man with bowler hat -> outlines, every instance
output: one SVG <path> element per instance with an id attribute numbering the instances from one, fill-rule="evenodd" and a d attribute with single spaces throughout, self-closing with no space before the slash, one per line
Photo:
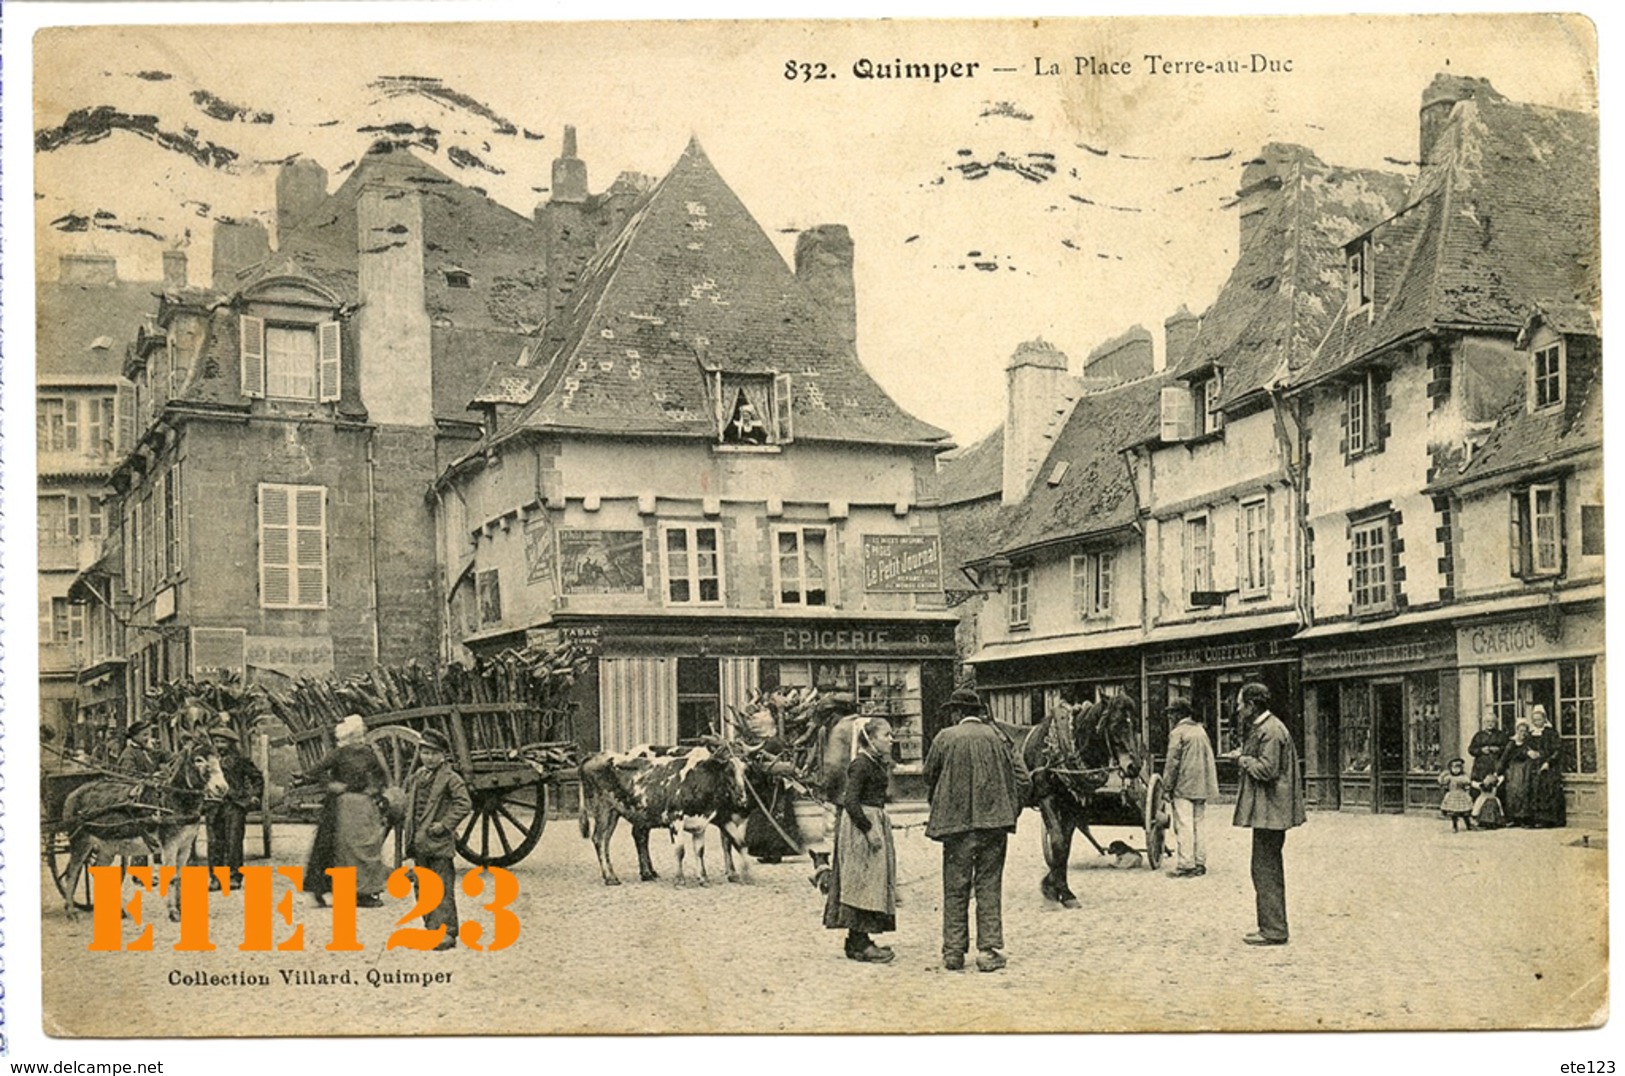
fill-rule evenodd
<path id="1" fill-rule="evenodd" d="M 948 970 L 962 970 L 969 945 L 969 903 L 975 894 L 977 966 L 984 973 L 998 970 L 1006 965 L 1002 927 L 1002 876 L 1008 835 L 1014 831 L 1022 800 L 1010 749 L 1004 736 L 986 720 L 979 696 L 972 688 L 955 689 L 943 710 L 957 722 L 934 736 L 924 767 L 930 807 L 926 835 L 943 843 L 943 963 Z"/>
<path id="2" fill-rule="evenodd" d="M 1226 755 L 1236 760 L 1240 773 L 1240 784 L 1233 825 L 1252 828 L 1251 874 L 1255 891 L 1258 929 L 1243 938 L 1248 945 L 1285 945 L 1289 941 L 1283 855 L 1286 831 L 1306 822 L 1305 800 L 1299 780 L 1297 751 L 1285 724 L 1269 710 L 1269 690 L 1263 683 L 1251 682 L 1242 685 L 1237 699 L 1245 737 L 1243 745 Z"/>
<path id="3" fill-rule="evenodd" d="M 434 947 L 437 951 L 454 949 L 458 943 L 459 920 L 455 903 L 456 877 L 454 860 L 456 827 L 471 813 L 472 803 L 466 780 L 448 763 L 450 745 L 441 734 L 431 730 L 423 734 L 419 754 L 419 766 L 409 778 L 406 794 L 407 811 L 403 833 L 404 846 L 418 869 L 431 871 L 438 875 L 443 887 L 440 904 L 424 916 L 424 928 L 431 930 L 443 925 L 447 928 L 446 936 Z M 414 878 L 415 892 L 420 883 Z"/>

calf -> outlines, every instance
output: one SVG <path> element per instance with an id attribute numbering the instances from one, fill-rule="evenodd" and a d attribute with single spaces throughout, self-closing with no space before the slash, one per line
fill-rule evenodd
<path id="1" fill-rule="evenodd" d="M 581 835 L 593 839 L 605 885 L 620 885 L 610 861 L 609 843 L 620 817 L 626 817 L 631 823 L 639 860 L 640 880 L 656 879 L 648 848 L 649 833 L 656 828 L 667 828 L 677 853 L 678 885 L 684 885 L 684 847 L 678 840 L 678 828 L 686 831 L 698 863 L 698 883 L 708 885 L 704 859 L 705 828 L 713 823 L 721 830 L 726 872 L 730 881 L 742 880 L 734 865 L 733 847 L 744 847 L 744 824 L 750 809 L 745 783 L 745 765 L 738 757 L 706 747 L 654 747 L 645 745 L 623 753 L 597 753 L 581 764 Z"/>

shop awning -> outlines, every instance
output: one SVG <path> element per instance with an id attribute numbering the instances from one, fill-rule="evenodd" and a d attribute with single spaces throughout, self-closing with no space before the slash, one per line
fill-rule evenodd
<path id="1" fill-rule="evenodd" d="M 1008 642 L 997 642 L 986 644 L 975 654 L 965 659 L 965 664 L 983 664 L 997 661 L 1072 653 L 1081 653 L 1137 645 L 1145 642 L 1145 637 L 1138 627 L 1086 634 L 1071 634 Z"/>
<path id="2" fill-rule="evenodd" d="M 1552 591 L 1544 591 L 1482 601 L 1470 601 L 1371 621 L 1351 622 L 1343 621 L 1313 625 L 1296 634 L 1293 641 L 1309 640 L 1340 635 L 1365 634 L 1427 624 L 1463 620 L 1485 616 L 1538 609 L 1550 603 Z M 1556 592 L 1561 605 L 1603 600 L 1606 591 L 1602 583 L 1570 590 Z"/>

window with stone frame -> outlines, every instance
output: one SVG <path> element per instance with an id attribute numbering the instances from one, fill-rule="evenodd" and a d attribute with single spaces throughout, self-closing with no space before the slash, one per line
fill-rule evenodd
<path id="1" fill-rule="evenodd" d="M 258 489 L 260 603 L 263 608 L 318 609 L 327 608 L 326 488 L 322 486 L 261 484 Z"/>
<path id="2" fill-rule="evenodd" d="M 1269 518 L 1269 500 L 1267 496 L 1259 496 L 1240 502 L 1240 573 L 1238 587 L 1243 597 L 1261 597 L 1268 593 L 1270 581 L 1269 551 L 1270 547 Z"/>
<path id="3" fill-rule="evenodd" d="M 832 529 L 825 526 L 795 526 L 774 528 L 774 561 L 775 601 L 779 606 L 821 607 L 833 604 L 832 583 L 834 574 L 832 561 L 835 545 Z"/>
<path id="4" fill-rule="evenodd" d="M 1011 568 L 1006 594 L 1007 606 L 1008 627 L 1013 630 L 1025 629 L 1030 626 L 1033 569 L 1029 566 Z"/>
<path id="5" fill-rule="evenodd" d="M 1393 609 L 1395 604 L 1392 555 L 1392 517 L 1385 513 L 1352 523 L 1350 528 L 1351 600 L 1352 611 L 1356 614 L 1385 612 Z"/>
<path id="6" fill-rule="evenodd" d="M 708 524 L 670 524 L 662 527 L 661 542 L 663 573 L 666 584 L 665 599 L 667 605 L 719 605 L 723 603 L 721 532 L 719 526 Z"/>
<path id="7" fill-rule="evenodd" d="M 1381 451 L 1383 444 L 1381 425 L 1383 379 L 1374 371 L 1364 371 L 1344 385 L 1345 459 L 1350 460 Z"/>
<path id="8" fill-rule="evenodd" d="M 331 402 L 340 399 L 342 334 L 338 321 L 277 322 L 246 314 L 239 317 L 241 380 L 243 396 L 317 402 Z"/>
<path id="9" fill-rule="evenodd" d="M 1509 492 L 1509 527 L 1510 571 L 1513 576 L 1524 579 L 1552 578 L 1564 574 L 1566 541 L 1562 483 L 1557 479 L 1517 488 Z"/>

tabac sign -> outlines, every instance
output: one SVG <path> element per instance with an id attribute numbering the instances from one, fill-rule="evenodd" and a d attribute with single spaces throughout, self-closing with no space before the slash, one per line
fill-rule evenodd
<path id="1" fill-rule="evenodd" d="M 937 535 L 865 535 L 864 540 L 864 587 L 867 592 L 911 593 L 918 592 L 940 592 L 942 588 L 940 542 Z"/>

